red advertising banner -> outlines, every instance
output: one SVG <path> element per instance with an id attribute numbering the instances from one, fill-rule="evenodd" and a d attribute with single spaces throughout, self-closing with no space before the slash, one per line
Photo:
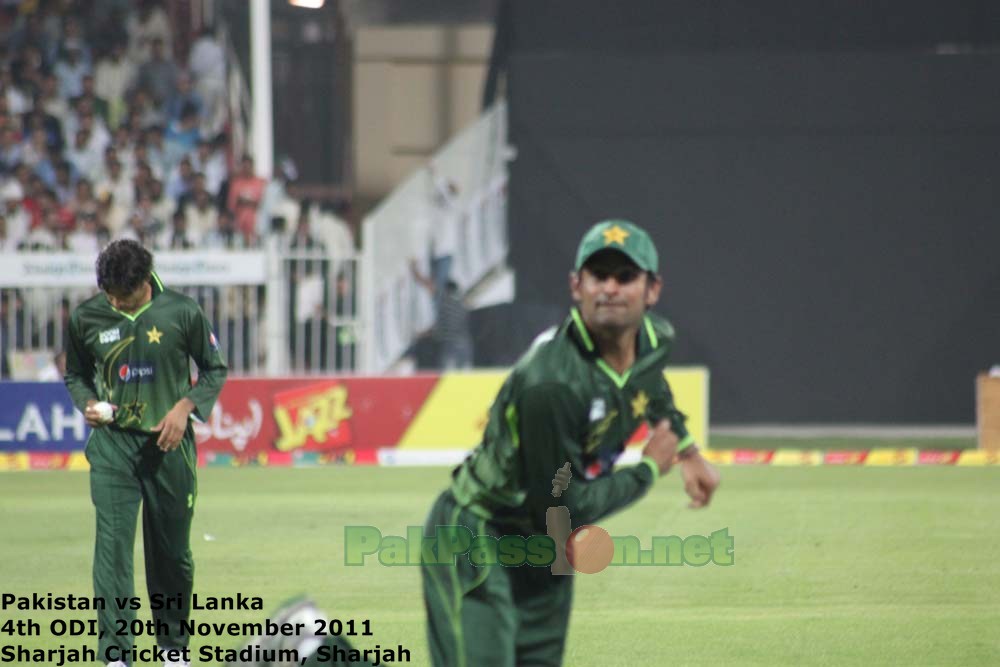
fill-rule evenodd
<path id="1" fill-rule="evenodd" d="M 377 448 L 396 445 L 438 380 L 438 376 L 418 376 L 402 378 L 231 379 L 227 382 L 212 413 L 205 423 L 194 425 L 199 452 L 204 456 L 228 455 L 242 461 L 291 459 L 306 452 L 316 453 L 326 458 L 361 463 L 377 463 Z"/>

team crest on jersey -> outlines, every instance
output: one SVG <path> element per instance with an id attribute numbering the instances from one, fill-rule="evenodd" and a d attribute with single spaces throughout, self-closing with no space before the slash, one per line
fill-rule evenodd
<path id="1" fill-rule="evenodd" d="M 592 402 L 590 410 L 589 419 L 592 422 L 602 420 L 606 414 L 606 406 L 603 398 L 595 398 Z"/>
<path id="2" fill-rule="evenodd" d="M 119 329 L 117 327 L 112 329 L 106 330 L 99 333 L 99 343 L 104 344 L 113 343 L 119 341 L 121 337 Z"/>

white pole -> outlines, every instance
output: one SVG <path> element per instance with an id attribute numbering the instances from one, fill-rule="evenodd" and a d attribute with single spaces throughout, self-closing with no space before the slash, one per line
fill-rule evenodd
<path id="1" fill-rule="evenodd" d="M 251 0 L 250 12 L 251 30 L 251 56 L 253 108 L 252 131 L 252 148 L 257 176 L 271 179 L 273 170 L 273 128 L 271 54 L 270 0 Z"/>
<path id="2" fill-rule="evenodd" d="M 289 365 L 287 303 L 286 299 L 288 284 L 284 271 L 284 265 L 278 235 L 274 234 L 268 236 L 265 242 L 267 270 L 266 300 L 264 314 L 265 319 L 266 363 L 265 371 L 268 377 L 279 377 L 287 374 Z"/>

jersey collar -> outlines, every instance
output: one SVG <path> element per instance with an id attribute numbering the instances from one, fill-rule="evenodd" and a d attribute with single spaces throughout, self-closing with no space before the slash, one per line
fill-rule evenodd
<path id="1" fill-rule="evenodd" d="M 150 284 L 152 288 L 150 301 L 145 304 L 133 314 L 129 314 L 112 307 L 113 311 L 133 322 L 142 314 L 148 310 L 152 305 L 154 300 L 165 291 L 165 287 L 156 272 L 151 272 Z"/>
<path id="2" fill-rule="evenodd" d="M 601 358 L 591 336 L 585 325 L 578 309 L 573 307 L 565 325 L 566 333 L 576 344 L 586 356 L 612 380 L 619 389 L 624 387 L 632 373 L 638 366 L 642 365 L 648 355 L 661 346 L 649 316 L 645 316 L 637 334 L 637 349 L 636 360 L 632 367 L 620 375 Z"/>

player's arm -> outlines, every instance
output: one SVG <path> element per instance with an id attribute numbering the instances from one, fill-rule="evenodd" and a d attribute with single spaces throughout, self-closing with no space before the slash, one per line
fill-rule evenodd
<path id="1" fill-rule="evenodd" d="M 209 415 L 225 381 L 227 373 L 227 367 L 219 352 L 217 343 L 207 319 L 198 307 L 192 306 L 194 312 L 186 329 L 186 350 L 198 368 L 198 380 L 186 395 L 181 397 L 164 417 L 151 430 L 158 433 L 157 445 L 161 450 L 169 452 L 179 446 L 188 427 L 190 415 L 194 413 L 197 417 L 203 420 Z"/>
<path id="2" fill-rule="evenodd" d="M 613 473 L 589 481 L 584 476 L 583 453 L 587 424 L 587 406 L 577 405 L 578 401 L 560 384 L 535 386 L 523 392 L 514 404 L 516 409 L 509 419 L 518 433 L 519 447 L 524 458 L 528 497 L 535 506 L 531 510 L 544 521 L 545 510 L 551 503 L 551 481 L 557 469 L 570 461 L 573 480 L 557 504 L 564 504 L 569 508 L 574 525 L 593 523 L 641 498 L 653 484 L 659 475 L 656 464 L 645 461 L 637 465 L 618 469 Z"/>
<path id="3" fill-rule="evenodd" d="M 199 307 L 193 315 L 187 334 L 188 352 L 198 368 L 198 379 L 185 398 L 191 402 L 193 412 L 199 419 L 204 420 L 209 416 L 227 378 L 228 369 L 211 326 Z"/>
<path id="4" fill-rule="evenodd" d="M 74 404 L 80 411 L 86 413 L 87 406 L 98 401 L 97 390 L 94 383 L 95 369 L 94 358 L 84 344 L 78 318 L 75 313 L 70 319 L 67 329 L 66 344 L 66 370 L 64 376 L 64 382 Z"/>
<path id="5" fill-rule="evenodd" d="M 709 463 L 701 454 L 686 427 L 686 416 L 676 407 L 669 384 L 664 376 L 660 389 L 651 400 L 648 414 L 655 433 L 656 425 L 668 424 L 670 431 L 678 437 L 677 456 L 686 493 L 692 498 L 689 507 L 696 508 L 707 506 L 720 482 L 720 476 L 716 468 Z"/>

